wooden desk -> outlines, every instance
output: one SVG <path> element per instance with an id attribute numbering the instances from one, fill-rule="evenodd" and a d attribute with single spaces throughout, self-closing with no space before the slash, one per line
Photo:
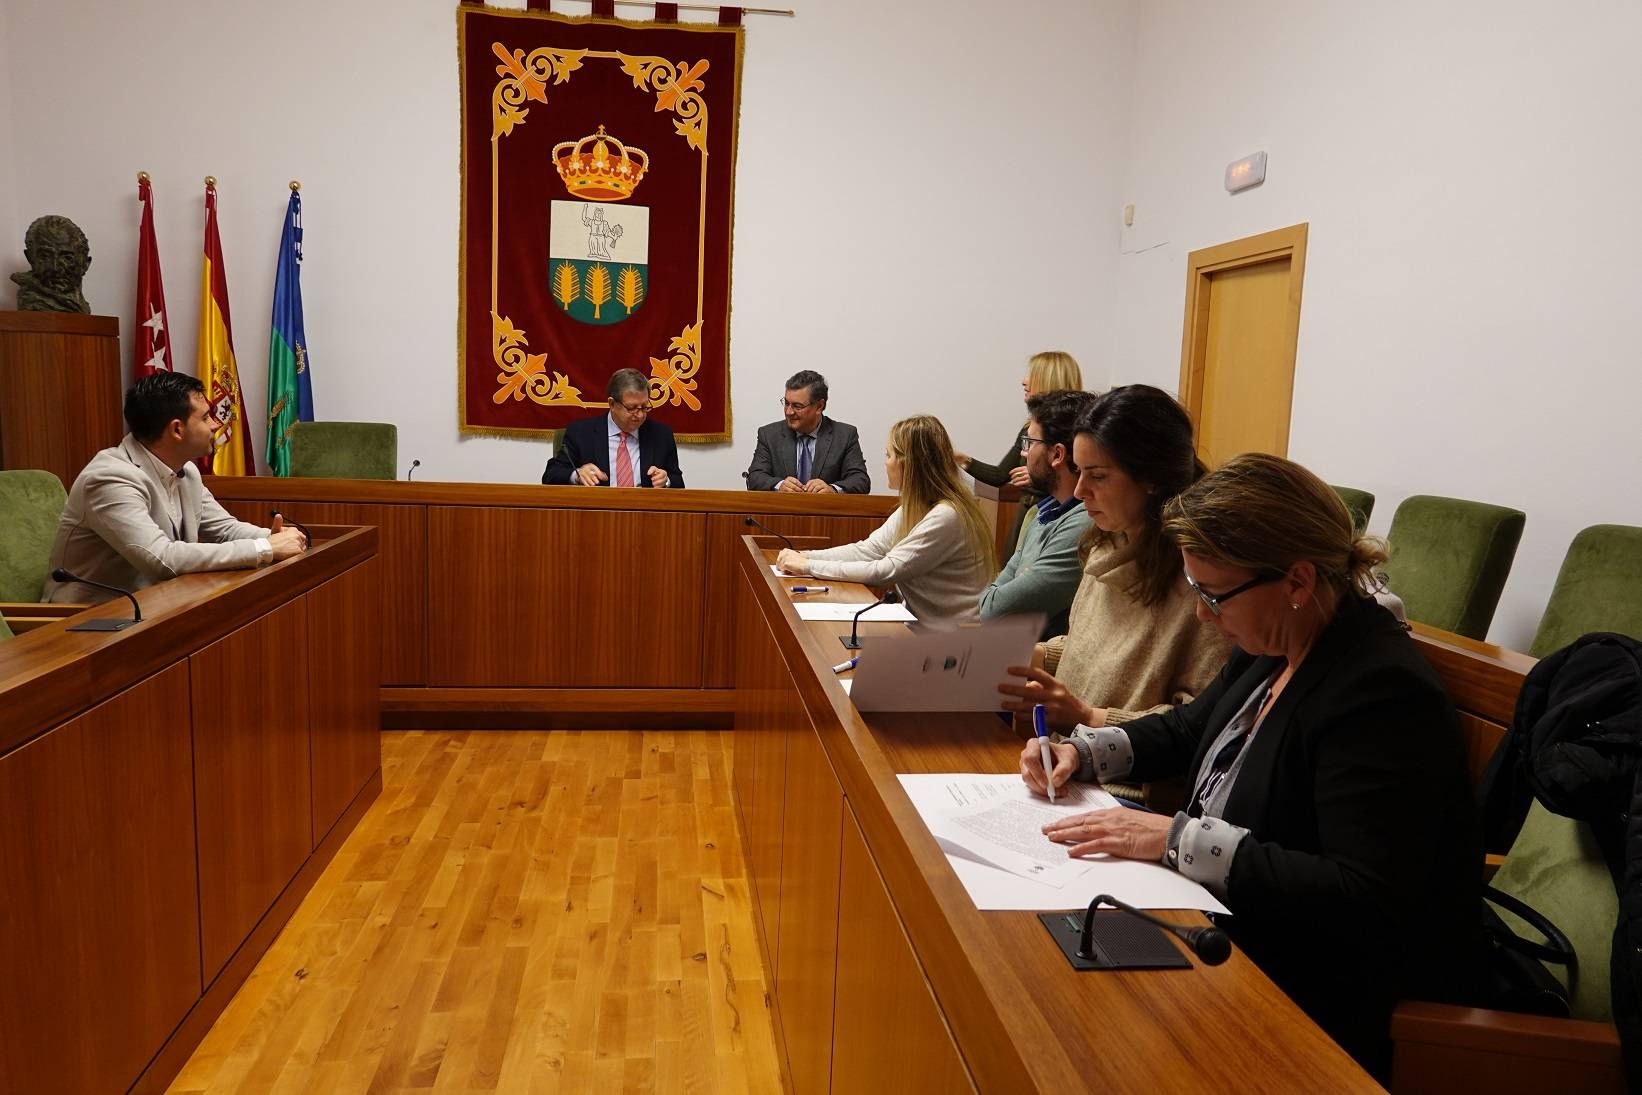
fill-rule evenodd
<path id="1" fill-rule="evenodd" d="M 859 715 L 831 672 L 848 624 L 800 622 L 761 548 L 744 540 L 738 555 L 737 700 L 733 779 L 784 1060 L 794 1092 L 1107 1091 L 1373 1091 L 1379 1088 L 1240 952 L 1221 967 L 1173 971 L 1074 973 L 1033 913 L 978 912 L 901 788 L 896 774 L 911 771 L 1015 771 L 1020 742 L 992 715 Z M 894 633 L 901 625 L 863 625 L 862 637 Z M 1198 913 L 1170 913 L 1180 923 L 1203 923 Z"/>
<path id="2" fill-rule="evenodd" d="M 54 620 L 0 646 L 0 901 L 0 1094 L 162 1090 L 217 1017 L 381 787 L 377 702 L 380 631 L 375 529 L 315 529 L 316 548 L 265 570 L 189 575 L 137 593 L 145 621 L 121 633 L 68 632 L 72 619 Z M 126 616 L 124 599 L 88 610 L 87 615 Z"/>
<path id="3" fill-rule="evenodd" d="M 644 490 L 347 480 L 212 477 L 208 486 L 224 506 L 244 519 L 266 524 L 271 507 L 299 521 L 375 525 L 381 534 L 384 722 L 401 726 L 728 726 L 732 716 L 735 554 L 748 514 L 787 536 L 820 536 L 829 544 L 864 539 L 896 506 L 895 496 L 801 495 L 746 491 Z"/>

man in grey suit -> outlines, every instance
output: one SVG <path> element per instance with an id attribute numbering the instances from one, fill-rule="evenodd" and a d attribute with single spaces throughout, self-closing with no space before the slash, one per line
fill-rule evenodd
<path id="1" fill-rule="evenodd" d="M 125 396 L 124 413 L 131 431 L 118 446 L 100 451 L 77 476 L 60 519 L 50 564 L 85 579 L 126 589 L 142 588 L 184 573 L 258 567 L 299 554 L 307 545 L 305 535 L 276 518 L 272 529 L 240 522 L 222 508 L 204 486 L 195 462 L 210 453 L 219 424 L 206 401 L 202 382 L 185 374 L 158 372 L 141 379 Z M 46 601 L 92 603 L 110 599 L 114 594 L 79 582 L 61 583 L 47 579 Z"/>
<path id="2" fill-rule="evenodd" d="M 870 492 L 871 483 L 855 427 L 823 416 L 829 390 L 822 375 L 806 369 L 788 379 L 783 400 L 784 420 L 759 428 L 755 453 L 745 477 L 747 489 L 819 493 L 828 491 L 864 494 Z"/>

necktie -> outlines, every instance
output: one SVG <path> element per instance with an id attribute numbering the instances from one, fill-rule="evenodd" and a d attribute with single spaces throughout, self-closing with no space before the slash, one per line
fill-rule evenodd
<path id="1" fill-rule="evenodd" d="M 797 477 L 800 483 L 808 483 L 810 479 L 811 465 L 811 456 L 810 447 L 814 439 L 808 436 L 802 436 L 800 440 L 800 446 Z"/>
<path id="2" fill-rule="evenodd" d="M 630 435 L 626 432 L 621 432 L 618 447 L 616 463 L 616 487 L 633 487 L 635 484 L 633 464 L 628 450 L 627 443 Z"/>

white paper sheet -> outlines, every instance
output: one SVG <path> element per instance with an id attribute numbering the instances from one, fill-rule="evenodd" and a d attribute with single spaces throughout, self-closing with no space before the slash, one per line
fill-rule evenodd
<path id="1" fill-rule="evenodd" d="M 1042 626 L 1042 616 L 1009 616 L 970 626 L 942 629 L 924 627 L 895 636 L 874 636 L 864 641 L 855 674 L 860 690 L 853 696 L 860 711 L 998 711 L 1004 699 L 997 691 L 997 684 L 1008 679 L 1007 666 L 1027 664 Z"/>
<path id="2" fill-rule="evenodd" d="M 853 678 L 843 678 L 839 681 L 847 695 L 852 692 Z"/>
<path id="3" fill-rule="evenodd" d="M 1072 785 L 1053 807 L 1030 791 L 1016 774 L 903 774 L 898 778 L 946 853 L 954 870 L 979 909 L 1035 911 L 1081 908 L 1099 894 L 1109 894 L 1142 908 L 1181 909 L 1227 912 L 1224 906 L 1202 886 L 1159 864 L 1103 856 L 1074 861 L 1084 865 L 1084 870 L 1056 885 L 1017 874 L 985 861 L 973 848 L 978 842 L 970 832 L 952 829 L 945 820 L 953 814 L 993 809 L 1002 803 L 1030 801 L 1057 813 L 1079 813 L 1113 801 L 1106 793 L 1086 784 Z M 1065 848 L 1041 837 L 1055 856 L 1066 857 Z"/>
<path id="4" fill-rule="evenodd" d="M 867 605 L 856 603 L 818 602 L 806 600 L 793 602 L 795 609 L 800 619 L 806 621 L 850 621 Z M 916 617 L 902 604 L 884 604 L 872 608 L 861 616 L 862 622 L 883 622 L 912 621 Z"/>

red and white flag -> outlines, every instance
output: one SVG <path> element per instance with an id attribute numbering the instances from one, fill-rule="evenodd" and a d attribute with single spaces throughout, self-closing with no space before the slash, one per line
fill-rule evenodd
<path id="1" fill-rule="evenodd" d="M 150 181 L 146 171 L 138 174 L 138 196 L 142 205 L 136 279 L 137 289 L 132 383 L 157 371 L 172 371 L 173 366 L 160 263 L 155 235 Z"/>

